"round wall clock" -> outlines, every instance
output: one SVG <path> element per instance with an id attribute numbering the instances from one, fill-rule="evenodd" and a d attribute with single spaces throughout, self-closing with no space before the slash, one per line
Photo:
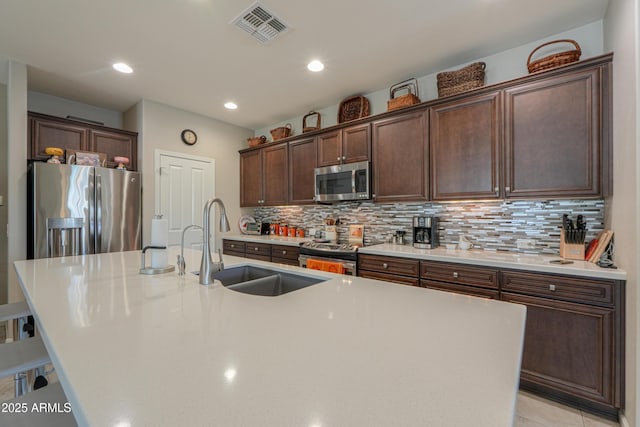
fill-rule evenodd
<path id="1" fill-rule="evenodd" d="M 184 129 L 181 133 L 181 138 L 184 143 L 188 145 L 194 145 L 197 141 L 197 134 L 192 130 L 188 129 Z"/>

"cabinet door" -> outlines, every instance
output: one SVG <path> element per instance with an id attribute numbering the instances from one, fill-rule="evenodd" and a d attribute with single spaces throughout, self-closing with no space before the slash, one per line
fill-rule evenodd
<path id="1" fill-rule="evenodd" d="M 287 143 L 262 149 L 263 192 L 264 196 L 262 201 L 262 205 L 286 205 L 288 196 L 288 156 Z"/>
<path id="2" fill-rule="evenodd" d="M 427 122 L 427 113 L 422 111 L 403 114 L 389 118 L 373 122 L 372 149 L 373 189 L 374 202 L 400 201 L 418 201 L 427 200 L 428 153 Z"/>
<path id="3" fill-rule="evenodd" d="M 309 204 L 314 203 L 315 186 L 314 177 L 314 170 L 317 166 L 317 144 L 315 138 L 310 138 L 289 143 L 289 203 L 294 205 Z"/>
<path id="4" fill-rule="evenodd" d="M 527 305 L 527 315 L 521 373 L 521 385 L 526 388 L 531 387 L 535 389 L 543 388 L 555 392 L 562 392 L 603 404 L 613 405 L 615 398 L 615 378 L 613 354 L 614 342 L 614 314 L 612 309 L 502 292 L 502 298 L 506 301 Z"/>
<path id="5" fill-rule="evenodd" d="M 499 180 L 500 174 L 500 137 L 501 133 L 500 120 L 500 92 L 466 98 L 430 108 L 430 174 L 431 200 L 497 199 L 500 195 Z"/>
<path id="6" fill-rule="evenodd" d="M 521 85 L 505 90 L 505 196 L 510 197 L 593 197 L 601 194 L 601 123 L 602 109 L 600 91 L 600 68 L 569 73 L 559 76 Z"/>
<path id="7" fill-rule="evenodd" d="M 88 138 L 89 132 L 87 127 L 59 121 L 51 120 L 35 116 L 37 117 L 30 117 L 31 124 L 30 129 L 31 133 L 30 138 L 30 154 L 29 158 L 33 160 L 45 160 L 51 157 L 44 153 L 45 148 L 50 147 L 56 147 L 64 149 L 72 149 L 77 151 L 88 150 Z"/>
<path id="8" fill-rule="evenodd" d="M 370 124 L 368 123 L 358 125 L 342 129 L 342 163 L 348 163 L 364 161 L 368 161 L 370 157 L 371 143 L 371 139 Z"/>
<path id="9" fill-rule="evenodd" d="M 105 130 L 101 130 L 91 129 L 90 135 L 89 151 L 104 153 L 106 154 L 106 167 L 116 167 L 117 163 L 113 160 L 115 156 L 123 156 L 129 158 L 130 162 L 126 169 L 133 170 L 137 170 L 137 136 L 126 132 L 116 132 Z"/>
<path id="10" fill-rule="evenodd" d="M 342 135 L 341 130 L 338 130 L 322 134 L 317 136 L 318 160 L 318 167 L 340 164 L 342 161 Z"/>
<path id="11" fill-rule="evenodd" d="M 259 206 L 262 199 L 262 150 L 258 149 L 241 153 L 240 158 L 240 203 L 241 207 L 252 207 Z"/>

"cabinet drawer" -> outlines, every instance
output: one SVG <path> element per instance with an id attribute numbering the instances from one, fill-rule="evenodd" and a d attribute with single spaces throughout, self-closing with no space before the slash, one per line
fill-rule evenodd
<path id="1" fill-rule="evenodd" d="M 408 276 L 418 277 L 419 273 L 419 261 L 417 260 L 401 258 L 362 254 L 358 256 L 358 270 L 364 270 L 381 272 L 383 273 L 396 274 Z"/>
<path id="2" fill-rule="evenodd" d="M 470 286 L 435 281 L 422 279 L 420 282 L 420 286 L 427 288 L 462 294 L 467 295 L 492 299 L 499 299 L 500 297 L 499 291 L 485 288 Z"/>
<path id="3" fill-rule="evenodd" d="M 498 269 L 483 267 L 478 267 L 451 263 L 427 261 L 421 261 L 421 278 L 443 282 L 447 282 L 462 285 L 467 285 L 487 288 L 498 289 Z"/>
<path id="4" fill-rule="evenodd" d="M 364 271 L 360 270 L 357 275 L 360 277 L 367 278 L 385 281 L 399 284 L 415 286 L 419 286 L 419 279 L 417 278 L 403 276 L 399 276 L 394 274 L 383 273 L 370 271 Z"/>
<path id="5" fill-rule="evenodd" d="M 259 259 L 264 259 L 262 258 L 256 258 L 259 257 L 266 257 L 268 262 L 271 257 L 271 245 L 262 243 L 256 243 L 246 242 L 246 249 L 245 253 L 248 258 Z"/>
<path id="6" fill-rule="evenodd" d="M 271 254 L 272 258 L 278 258 L 283 259 L 294 260 L 298 263 L 299 252 L 299 248 L 294 246 L 280 245 L 272 245 L 271 250 Z"/>
<path id="7" fill-rule="evenodd" d="M 245 254 L 246 243 L 232 240 L 228 240 L 224 239 L 223 242 L 223 253 L 233 255 L 240 256 L 244 256 Z"/>
<path id="8" fill-rule="evenodd" d="M 615 302 L 614 297 L 614 290 L 615 282 L 606 280 L 594 280 L 574 277 L 510 271 L 503 271 L 502 276 L 502 290 L 524 294 L 545 297 L 581 303 L 613 306 Z"/>

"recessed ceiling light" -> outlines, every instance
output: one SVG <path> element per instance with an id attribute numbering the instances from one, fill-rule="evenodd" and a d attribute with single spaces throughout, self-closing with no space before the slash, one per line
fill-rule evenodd
<path id="1" fill-rule="evenodd" d="M 238 105 L 233 102 L 226 102 L 224 105 L 225 108 L 232 110 L 234 110 L 238 108 Z"/>
<path id="2" fill-rule="evenodd" d="M 124 73 L 128 74 L 133 72 L 133 70 L 130 66 L 125 63 L 114 63 L 113 66 L 114 69 L 122 73 Z"/>
<path id="3" fill-rule="evenodd" d="M 312 60 L 307 66 L 308 69 L 313 72 L 318 72 L 323 70 L 324 68 L 324 64 L 318 60 Z"/>

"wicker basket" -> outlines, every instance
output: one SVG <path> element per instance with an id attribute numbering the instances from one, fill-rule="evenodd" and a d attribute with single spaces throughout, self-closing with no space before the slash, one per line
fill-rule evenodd
<path id="1" fill-rule="evenodd" d="M 249 143 L 249 147 L 254 147 L 261 144 L 265 143 L 267 139 L 266 136 L 262 135 L 258 137 L 256 137 L 248 138 L 247 140 Z"/>
<path id="2" fill-rule="evenodd" d="M 569 39 L 562 39 L 545 43 L 534 49 L 530 54 L 527 60 L 527 66 L 529 73 L 533 73 L 550 69 L 563 65 L 578 61 L 581 55 L 581 49 L 576 41 Z M 556 43 L 570 43 L 574 45 L 576 49 L 553 54 L 531 62 L 531 59 L 535 52 L 541 48 Z"/>
<path id="3" fill-rule="evenodd" d="M 417 95 L 418 95 L 418 84 L 416 79 L 413 78 L 393 85 L 390 89 L 390 98 L 388 102 L 388 111 L 390 111 L 406 107 L 417 104 L 421 102 Z M 396 97 L 396 93 L 403 90 L 407 90 L 407 94 Z"/>
<path id="4" fill-rule="evenodd" d="M 438 95 L 442 97 L 448 96 L 463 92 L 480 87 L 484 85 L 486 63 L 482 62 L 476 62 L 465 67 L 459 70 L 447 72 L 442 72 L 437 74 Z"/>
<path id="5" fill-rule="evenodd" d="M 275 141 L 281 139 L 286 138 L 291 135 L 292 126 L 289 122 L 285 126 L 276 128 L 271 130 L 270 132 L 272 136 L 273 141 Z"/>
<path id="6" fill-rule="evenodd" d="M 319 130 L 321 127 L 321 117 L 320 113 L 312 111 L 311 110 L 308 114 L 303 117 L 303 133 L 310 132 L 310 131 Z M 315 115 L 316 119 L 315 126 L 308 126 L 307 123 L 307 119 L 309 118 L 313 118 Z"/>
<path id="7" fill-rule="evenodd" d="M 365 117 L 369 115 L 369 102 L 367 98 L 363 96 L 353 96 L 343 100 L 340 104 L 338 112 L 338 123 L 341 123 Z"/>

